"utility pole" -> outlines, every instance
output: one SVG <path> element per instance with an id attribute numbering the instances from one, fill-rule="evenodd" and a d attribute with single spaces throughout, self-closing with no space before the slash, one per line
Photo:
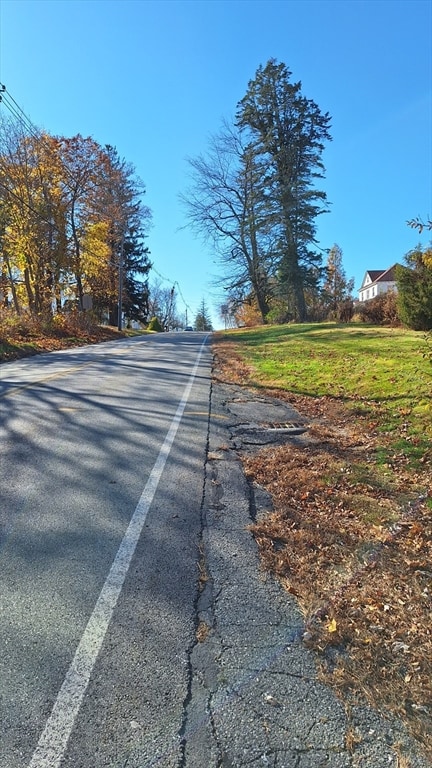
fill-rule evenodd
<path id="1" fill-rule="evenodd" d="M 122 233 L 120 251 L 119 265 L 118 284 L 118 330 L 122 332 L 122 321 L 123 289 L 123 271 L 124 249 L 124 233 Z"/>

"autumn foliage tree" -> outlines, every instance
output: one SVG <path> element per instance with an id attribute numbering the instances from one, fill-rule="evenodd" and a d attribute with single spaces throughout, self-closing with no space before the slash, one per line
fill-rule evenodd
<path id="1" fill-rule="evenodd" d="M 2 242 L 2 260 L 7 269 L 9 286 L 17 312 L 24 303 L 34 314 L 47 312 L 55 295 L 55 283 L 66 264 L 66 205 L 61 183 L 61 167 L 55 152 L 51 138 L 43 134 L 39 136 L 28 136 L 17 130 L 5 130 L 3 125 L 0 137 L 2 151 L 0 155 L 0 181 L 2 216 L 4 227 Z"/>
<path id="2" fill-rule="evenodd" d="M 331 318 L 336 319 L 343 310 L 352 301 L 352 293 L 354 286 L 354 278 L 347 279 L 343 263 L 343 252 L 339 245 L 334 244 L 328 253 L 327 262 L 325 269 L 325 276 L 322 291 L 322 298 L 328 314 Z"/>
<path id="3" fill-rule="evenodd" d="M 71 138 L 57 137 L 35 130 L 29 133 L 18 122 L 3 120 L 0 124 L 0 261 L 1 289 L 4 306 L 12 304 L 17 313 L 25 310 L 36 315 L 51 316 L 62 309 L 66 299 L 72 299 L 82 310 L 85 305 L 84 296 L 89 296 L 100 318 L 107 313 L 111 320 L 118 302 L 120 272 L 124 271 L 127 300 L 124 305 L 137 317 L 145 318 L 147 274 L 150 268 L 149 253 L 144 244 L 151 218 L 150 210 L 141 203 L 145 188 L 135 175 L 133 167 L 120 159 L 113 147 L 101 147 L 94 139 L 77 135 Z M 141 298 L 140 292 L 137 281 L 142 283 Z"/>

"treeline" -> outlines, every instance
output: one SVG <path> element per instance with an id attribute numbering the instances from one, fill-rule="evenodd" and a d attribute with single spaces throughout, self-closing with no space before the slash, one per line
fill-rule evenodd
<path id="1" fill-rule="evenodd" d="M 213 136 L 207 153 L 189 160 L 191 182 L 189 190 L 182 197 L 190 225 L 214 250 L 223 268 L 222 282 L 227 294 L 227 305 L 240 307 L 252 302 L 256 305 L 261 322 L 294 320 L 302 321 L 310 317 L 318 286 L 324 275 L 321 250 L 316 247 L 316 219 L 328 209 L 326 194 L 319 186 L 324 176 L 322 157 L 325 145 L 331 139 L 329 114 L 321 111 L 317 104 L 302 93 L 301 83 L 291 81 L 292 74 L 286 65 L 271 59 L 265 67 L 260 66 L 245 95 L 237 105 L 235 120 L 225 122 L 219 132 Z"/>
<path id="2" fill-rule="evenodd" d="M 342 263 L 342 250 L 335 244 L 330 250 L 324 271 L 325 277 L 314 293 L 310 292 L 309 321 L 335 320 L 341 322 L 352 321 L 382 326 L 402 326 L 419 331 L 432 331 L 432 246 L 418 246 L 404 256 L 404 264 L 395 265 L 395 280 L 396 290 L 390 290 L 366 301 L 359 302 L 352 299 L 353 281 L 346 278 Z M 220 306 L 219 313 L 226 327 L 251 326 L 263 323 L 254 297 L 252 294 L 241 303 L 233 303 L 227 302 Z M 278 311 L 278 303 L 273 300 L 273 306 L 267 317 L 267 322 L 283 323 L 283 304 Z"/>
<path id="3" fill-rule="evenodd" d="M 136 176 L 134 166 L 120 158 L 114 146 L 100 146 L 94 139 L 77 135 L 71 138 L 54 136 L 36 129 L 26 130 L 19 120 L 2 118 L 0 122 L 0 303 L 3 308 L 13 308 L 18 315 L 24 311 L 47 318 L 68 308 L 91 309 L 95 318 L 117 325 L 119 306 L 127 318 L 145 322 L 149 313 L 148 275 L 151 265 L 145 241 L 151 221 L 151 211 L 143 203 L 144 185 Z"/>
<path id="4" fill-rule="evenodd" d="M 322 157 L 327 142 L 331 141 L 330 115 L 303 94 L 301 82 L 295 82 L 287 66 L 272 59 L 258 69 L 236 109 L 234 120 L 224 122 L 219 132 L 211 138 L 207 153 L 189 159 L 190 186 L 181 197 L 189 226 L 208 243 L 222 266 L 221 284 L 227 296 L 220 313 L 226 324 L 234 317 L 237 325 L 327 319 L 349 320 L 352 313 L 353 281 L 346 278 L 342 262 L 342 250 L 336 244 L 327 251 L 317 247 L 317 218 L 328 211 L 327 195 L 320 185 L 326 174 Z M 115 148 L 78 135 L 71 138 L 58 137 L 33 129 L 27 131 L 19 119 L 0 122 L 0 306 L 50 317 L 72 305 L 83 311 L 91 306 L 95 318 L 116 325 L 120 316 L 143 323 L 155 317 L 163 328 L 183 327 L 176 308 L 176 287 L 163 288 L 157 283 L 149 288 L 150 255 L 145 243 L 151 220 L 150 209 L 143 204 L 144 187 L 131 164 L 120 158 Z M 431 327 L 430 250 L 407 256 L 407 266 L 399 270 L 398 318 L 412 327 Z M 431 223 L 414 220 L 408 224 L 420 231 Z"/>
<path id="5" fill-rule="evenodd" d="M 342 251 L 336 244 L 328 250 L 319 249 L 316 239 L 318 217 L 328 212 L 327 196 L 321 185 L 325 172 L 322 156 L 326 145 L 330 140 L 330 115 L 303 94 L 301 82 L 292 81 L 292 74 L 286 65 L 271 58 L 265 66 L 259 67 L 244 96 L 237 105 L 234 119 L 224 122 L 219 132 L 212 136 L 207 152 L 189 160 L 190 186 L 182 198 L 190 226 L 211 246 L 223 268 L 221 283 L 226 293 L 226 300 L 219 309 L 225 324 L 248 325 L 294 321 L 350 320 L 354 312 L 352 280 L 347 280 L 342 263 Z M 421 250 L 406 255 L 406 267 L 398 268 L 399 298 L 391 300 L 388 311 L 378 302 L 381 317 L 396 316 L 396 320 L 421 330 L 432 326 L 430 249 L 423 254 Z M 431 223 L 414 220 L 406 223 L 420 231 Z"/>

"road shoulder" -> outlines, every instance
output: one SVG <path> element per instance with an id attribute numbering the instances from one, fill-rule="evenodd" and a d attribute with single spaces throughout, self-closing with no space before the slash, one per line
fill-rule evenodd
<path id="1" fill-rule="evenodd" d="M 256 765 L 303 768 L 318 766 L 369 768 L 373 766 L 402 766 L 402 757 L 407 768 L 426 768 L 430 765 L 418 751 L 401 723 L 380 714 L 366 705 L 348 708 L 318 676 L 316 655 L 303 645 L 303 618 L 296 602 L 271 576 L 261 572 L 257 548 L 248 527 L 271 502 L 265 494 L 253 492 L 244 476 L 237 451 L 246 445 L 262 444 L 263 435 L 259 436 L 259 425 L 265 423 L 291 430 L 291 435 L 273 435 L 273 439 L 301 439 L 305 420 L 284 403 L 246 391 L 241 387 L 214 382 L 212 388 L 208 459 L 206 469 L 200 572 L 201 589 L 197 604 L 197 641 L 191 656 L 192 678 L 185 733 L 185 767 L 190 768 L 223 768 Z"/>

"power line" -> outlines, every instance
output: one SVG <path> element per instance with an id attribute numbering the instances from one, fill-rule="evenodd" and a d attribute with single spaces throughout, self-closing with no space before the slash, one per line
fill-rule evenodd
<path id="1" fill-rule="evenodd" d="M 46 140 L 47 133 L 44 132 L 37 128 L 12 96 L 8 92 L 5 85 L 0 84 L 0 102 L 4 103 L 6 107 L 11 113 L 22 125 L 27 132 L 50 152 L 53 146 Z M 66 175 L 73 184 L 80 183 L 67 164 L 62 163 L 62 168 Z M 99 147 L 98 143 L 94 142 Z"/>
<path id="2" fill-rule="evenodd" d="M 3 103 L 10 112 L 22 125 L 26 131 L 49 151 L 53 149 L 46 139 L 46 134 L 35 126 L 16 101 L 8 92 L 5 85 L 0 84 L 0 103 Z M 77 183 L 77 179 L 66 163 L 62 165 L 65 175 L 70 179 L 73 184 Z"/>
<path id="3" fill-rule="evenodd" d="M 9 93 L 4 84 L 0 84 L 0 104 L 4 104 L 10 112 L 35 139 L 51 151 L 52 147 L 46 140 L 44 133 L 37 128 L 16 101 Z M 7 187 L 4 183 L 0 182 L 1 186 L 5 190 L 38 217 L 40 221 L 48 224 L 61 235 L 64 234 L 53 222 L 47 219 L 37 210 L 15 192 Z M 77 180 L 68 166 L 62 163 L 63 169 L 70 180 L 75 184 Z M 95 255 L 95 254 L 88 250 L 89 255 Z"/>
<path id="4" fill-rule="evenodd" d="M 15 100 L 10 94 L 4 84 L 0 84 L 0 102 L 10 111 L 13 116 L 21 122 L 26 129 L 35 138 L 40 138 L 40 133 L 37 128 Z"/>
<path id="5" fill-rule="evenodd" d="M 179 284 L 178 281 L 174 281 L 174 285 L 176 287 L 185 307 L 191 312 L 193 312 L 192 308 L 189 305 L 186 301 L 183 295 Z M 173 283 L 173 281 L 163 275 L 157 270 L 152 265 L 152 271 L 159 277 L 163 280 L 170 283 Z"/>

